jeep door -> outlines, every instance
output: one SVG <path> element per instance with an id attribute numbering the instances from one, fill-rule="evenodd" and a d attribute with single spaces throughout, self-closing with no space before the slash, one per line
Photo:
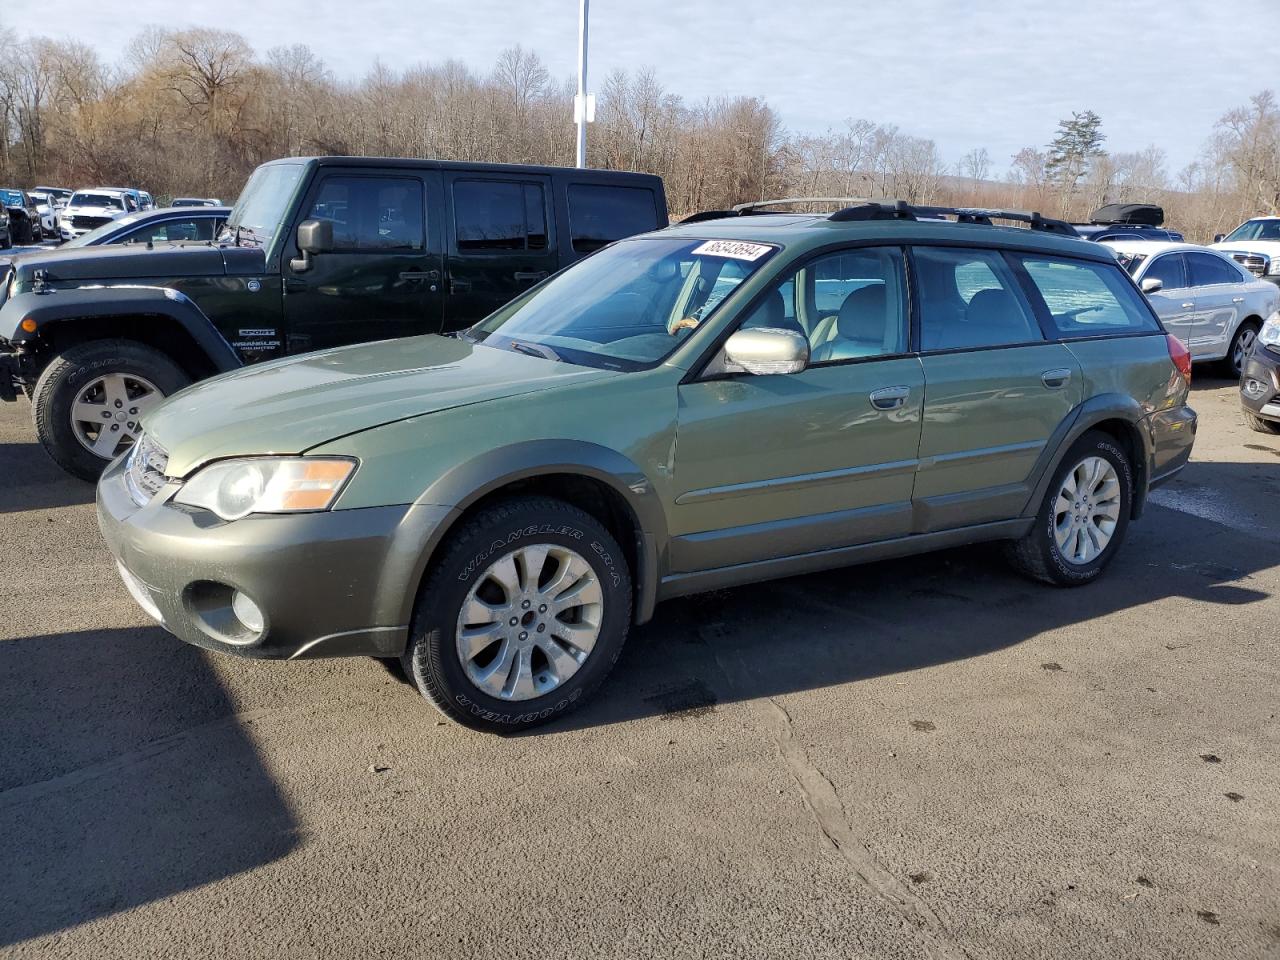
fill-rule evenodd
<path id="1" fill-rule="evenodd" d="M 677 438 L 674 459 L 670 562 L 673 572 L 708 569 L 896 537 L 909 532 L 911 491 L 919 441 L 924 379 L 919 359 L 910 354 L 904 254 L 898 247 L 849 249 L 820 255 L 787 272 L 748 307 L 737 327 L 785 327 L 808 337 L 812 360 L 804 371 L 787 375 L 703 374 L 679 387 Z M 722 358 L 714 359 L 707 370 L 720 369 Z"/>
<path id="2" fill-rule="evenodd" d="M 443 312 L 441 227 L 430 211 L 439 210 L 439 181 L 435 171 L 351 169 L 322 166 L 309 188 L 284 247 L 282 259 L 285 328 L 291 353 L 388 338 L 440 332 Z M 333 249 L 307 257 L 305 268 L 297 244 L 296 227 L 301 221 L 322 219 L 333 223 Z"/>
<path id="3" fill-rule="evenodd" d="M 555 271 L 559 267 L 551 208 L 551 177 L 537 174 L 497 174 L 484 171 L 445 171 L 444 179 L 449 198 L 448 208 L 447 299 L 445 309 L 445 330 L 462 329 L 475 323 Z"/>
<path id="4" fill-rule="evenodd" d="M 1017 517 L 1030 497 L 1034 469 L 1053 432 L 1080 401 L 1083 388 L 1079 364 L 1064 343 L 1047 342 L 1017 265 L 999 251 L 973 248 L 917 246 L 912 249 L 912 264 L 919 307 L 920 341 L 925 390 L 918 470 L 914 491 L 914 532 L 922 533 Z"/>

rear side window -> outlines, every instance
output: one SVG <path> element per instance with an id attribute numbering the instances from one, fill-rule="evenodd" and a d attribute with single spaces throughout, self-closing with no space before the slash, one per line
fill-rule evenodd
<path id="1" fill-rule="evenodd" d="M 917 247 L 912 251 L 920 302 L 921 349 L 926 351 L 988 347 L 1041 341 L 1043 336 L 1008 264 L 997 251 Z"/>
<path id="2" fill-rule="evenodd" d="M 544 190 L 540 184 L 493 180 L 457 180 L 453 187 L 454 212 L 457 250 L 464 253 L 483 253 L 505 251 L 546 250 L 548 243 Z"/>
<path id="3" fill-rule="evenodd" d="M 1188 253 L 1187 258 L 1190 270 L 1192 286 L 1204 286 L 1218 284 L 1237 284 L 1245 281 L 1236 268 L 1218 256 L 1201 253 Z"/>
<path id="4" fill-rule="evenodd" d="M 653 193 L 649 189 L 588 184 L 571 184 L 568 188 L 569 215 L 573 251 L 581 253 L 591 253 L 613 241 L 657 229 L 658 223 Z"/>
<path id="5" fill-rule="evenodd" d="M 308 214 L 308 219 L 327 219 L 333 223 L 334 252 L 356 252 L 424 249 L 423 185 L 417 179 L 331 176 L 323 182 Z"/>
<path id="6" fill-rule="evenodd" d="M 1118 266 L 1113 264 L 1023 255 L 1019 259 L 1044 302 L 1058 336 L 1064 338 L 1072 338 L 1121 333 L 1154 332 L 1159 330 L 1151 311 Z"/>

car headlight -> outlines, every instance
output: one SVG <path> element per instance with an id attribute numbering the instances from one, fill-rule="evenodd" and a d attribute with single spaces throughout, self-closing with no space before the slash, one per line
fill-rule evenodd
<path id="1" fill-rule="evenodd" d="M 1266 271 L 1266 275 L 1273 276 L 1280 275 L 1280 257 L 1272 257 L 1269 263 Z"/>
<path id="2" fill-rule="evenodd" d="M 1258 340 L 1263 346 L 1280 347 L 1280 311 L 1271 315 L 1264 324 L 1258 335 Z"/>
<path id="3" fill-rule="evenodd" d="M 252 513 L 283 513 L 327 510 L 357 467 L 352 459 L 293 458 L 258 458 L 221 461 L 202 469 L 182 487 L 173 500 L 178 503 L 204 508 L 227 521 L 238 520 Z"/>

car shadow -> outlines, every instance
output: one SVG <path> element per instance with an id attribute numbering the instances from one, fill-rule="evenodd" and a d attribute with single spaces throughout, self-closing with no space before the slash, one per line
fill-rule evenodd
<path id="1" fill-rule="evenodd" d="M 242 728 L 244 722 L 199 650 L 173 641 L 156 627 L 35 636 L 0 642 L 0 697 L 5 714 L 0 762 L 0 843 L 5 867 L 0 882 L 0 948 L 167 897 L 263 865 L 288 853 L 298 841 L 296 820 Z"/>
<path id="2" fill-rule="evenodd" d="M 1214 605 L 1237 606 L 1258 602 L 1270 595 L 1250 582 L 1252 574 L 1280 564 L 1280 523 L 1247 532 L 1247 523 L 1228 526 L 1218 515 L 1233 522 L 1230 499 L 1202 503 L 1195 491 L 1226 491 L 1257 480 L 1260 464 L 1195 463 L 1186 472 L 1189 482 L 1178 493 L 1195 514 L 1153 503 L 1140 522 L 1131 526 L 1125 546 L 1102 579 L 1084 588 L 1066 590 L 1030 581 L 1013 572 L 1003 561 L 998 543 L 839 569 L 660 603 L 653 621 L 634 631 L 612 676 L 592 702 L 559 721 L 525 734 L 535 736 L 655 717 L 685 718 L 717 709 L 720 704 L 781 695 L 921 669 L 1005 650 L 1050 631 L 1091 622 L 1121 610 L 1151 606 L 1173 596 Z M 1150 642 L 1153 653 L 1164 653 L 1163 624 L 1153 613 Z"/>
<path id="3" fill-rule="evenodd" d="M 42 509 L 50 509 L 92 502 L 94 498 L 94 485 L 64 472 L 47 454 L 38 442 L 0 443 L 0 514 Z"/>

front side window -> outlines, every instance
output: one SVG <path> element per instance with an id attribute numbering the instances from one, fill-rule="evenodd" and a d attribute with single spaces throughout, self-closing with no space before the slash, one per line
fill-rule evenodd
<path id="1" fill-rule="evenodd" d="M 370 252 L 423 249 L 425 245 L 423 191 L 421 182 L 416 179 L 343 176 L 330 176 L 323 182 L 306 219 L 327 219 L 333 223 L 334 252 Z"/>
<path id="2" fill-rule="evenodd" d="M 1187 259 L 1191 277 L 1191 286 L 1195 287 L 1222 284 L 1236 284 L 1246 282 L 1235 267 L 1221 258 L 1212 254 L 1200 253 L 1188 253 Z"/>
<path id="3" fill-rule="evenodd" d="M 1020 255 L 1021 264 L 1045 303 L 1058 336 L 1065 338 L 1136 332 L 1155 332 L 1159 329 L 1150 310 L 1117 265 L 1052 257 Z"/>
<path id="4" fill-rule="evenodd" d="M 894 355 L 906 353 L 908 324 L 902 252 L 897 248 L 860 248 L 823 255 L 790 272 L 757 304 L 743 322 L 743 328 L 764 327 L 788 329 L 803 334 L 809 340 L 811 362 L 816 363 Z"/>
<path id="5" fill-rule="evenodd" d="M 1163 291 L 1184 288 L 1188 285 L 1186 274 L 1185 257 L 1181 254 L 1167 254 L 1154 259 L 1143 276 L 1143 280 L 1154 279 L 1161 281 Z"/>
<path id="6" fill-rule="evenodd" d="M 457 250 L 462 253 L 487 253 L 507 251 L 539 251 L 547 249 L 548 241 L 544 191 L 540 184 L 490 180 L 457 180 L 453 186 L 453 196 Z"/>
<path id="7" fill-rule="evenodd" d="M 989 347 L 1042 341 L 1043 336 L 1009 266 L 997 251 L 919 247 L 912 250 L 920 300 L 921 349 L 927 351 Z"/>
<path id="8" fill-rule="evenodd" d="M 489 346 L 576 364 L 618 370 L 635 370 L 660 362 L 695 328 L 707 323 L 729 296 L 777 251 L 771 245 L 748 242 L 658 236 L 622 241 L 581 261 L 501 309 L 464 333 L 463 337 Z"/>
<path id="9" fill-rule="evenodd" d="M 591 184 L 571 184 L 567 190 L 572 246 L 575 252 L 590 253 L 616 240 L 657 229 L 658 224 L 653 193 L 649 189 Z"/>

